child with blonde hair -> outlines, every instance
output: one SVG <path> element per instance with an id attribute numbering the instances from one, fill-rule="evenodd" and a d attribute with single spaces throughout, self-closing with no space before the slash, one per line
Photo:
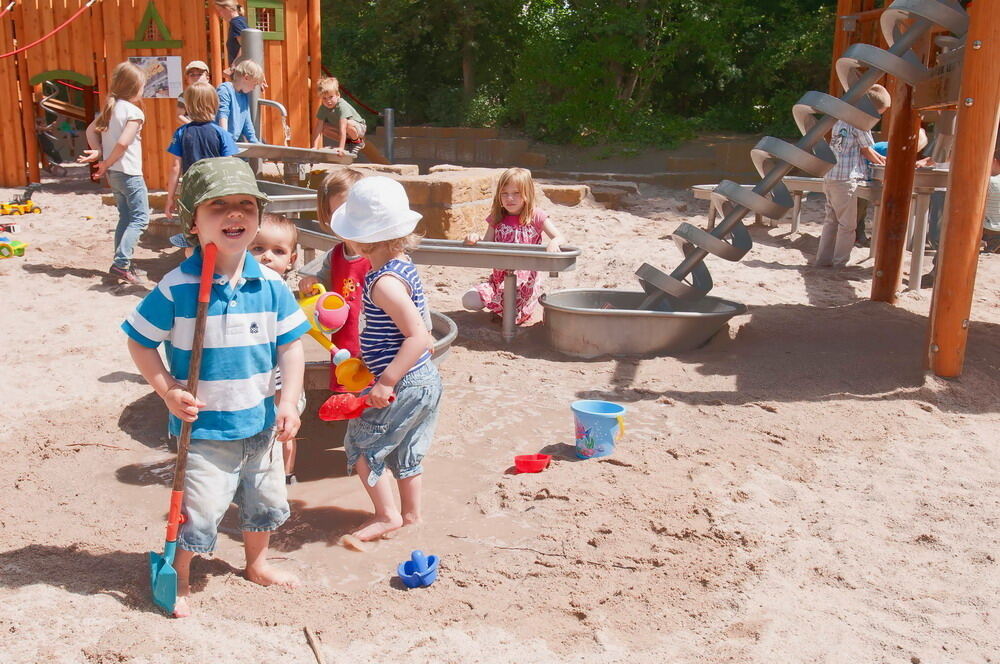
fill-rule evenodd
<path id="1" fill-rule="evenodd" d="M 488 229 L 481 241 L 540 245 L 546 235 L 549 239 L 545 249 L 550 252 L 558 252 L 564 239 L 545 213 L 535 206 L 535 187 L 530 171 L 522 168 L 509 168 L 501 175 L 494 195 L 490 214 L 487 219 Z M 464 307 L 474 311 L 485 309 L 499 315 L 503 313 L 504 270 L 494 270 L 487 281 L 476 286 L 465 293 L 462 300 Z M 542 291 L 542 279 L 537 271 L 519 270 L 515 272 L 517 281 L 516 322 L 521 324 L 529 320 L 534 311 Z M 466 239 L 467 244 L 474 245 L 480 241 L 478 234 L 470 234 Z"/>
<path id="2" fill-rule="evenodd" d="M 208 82 L 198 82 L 185 89 L 185 105 L 191 121 L 176 130 L 166 151 L 173 156 L 168 174 L 167 195 L 165 206 L 165 214 L 169 217 L 174 215 L 177 187 L 179 178 L 192 164 L 201 159 L 236 155 L 239 151 L 231 135 L 213 121 L 218 110 L 219 100 L 215 89 Z"/>
<path id="3" fill-rule="evenodd" d="M 365 274 L 372 268 L 368 259 L 353 252 L 346 242 L 341 242 L 323 256 L 302 267 L 298 272 L 302 277 L 299 283 L 299 291 L 305 295 L 318 282 L 330 291 L 341 295 L 348 307 L 348 316 L 343 326 L 330 336 L 335 347 L 346 349 L 354 358 L 360 355 L 359 333 L 360 329 L 360 314 L 362 310 L 362 290 Z M 327 232 L 332 232 L 330 223 L 333 213 L 344 204 L 351 187 L 365 176 L 356 169 L 342 168 L 328 173 L 317 190 L 318 223 Z M 348 391 L 337 379 L 331 364 L 330 390 L 337 392 Z"/>
<path id="4" fill-rule="evenodd" d="M 372 264 L 365 278 L 362 295 L 366 325 L 360 336 L 362 358 L 377 380 L 366 395 L 369 407 L 360 417 L 349 422 L 345 445 L 349 474 L 356 469 L 376 513 L 352 534 L 360 541 L 373 541 L 400 527 L 421 522 L 422 461 L 430 445 L 436 423 L 442 389 L 440 376 L 431 360 L 431 338 L 422 319 L 427 306 L 420 277 L 406 253 L 417 244 L 413 231 L 422 215 L 410 209 L 405 190 L 399 182 L 383 176 L 371 176 L 353 186 L 344 205 L 334 212 L 331 225 L 334 232 Z M 397 507 L 390 483 L 384 474 L 387 467 L 396 476 L 401 505 Z"/>
<path id="5" fill-rule="evenodd" d="M 260 143 L 253 125 L 250 110 L 249 93 L 265 82 L 265 75 L 261 66 L 252 60 L 244 60 L 234 67 L 232 74 L 233 80 L 220 85 L 218 89 L 219 106 L 216 118 L 217 123 L 232 136 L 235 142 Z"/>
<path id="6" fill-rule="evenodd" d="M 266 213 L 262 215 L 259 229 L 248 249 L 250 253 L 260 264 L 269 268 L 283 277 L 286 281 L 293 268 L 297 258 L 298 229 L 294 222 L 285 215 L 272 213 Z M 283 457 L 286 485 L 295 483 L 294 469 L 297 445 L 294 437 L 283 441 Z M 282 382 L 280 370 L 276 370 L 276 387 L 275 402 L 280 406 L 282 395 Z M 304 412 L 306 405 L 305 389 L 300 394 L 297 406 L 300 415 Z"/>
<path id="7" fill-rule="evenodd" d="M 315 150 L 323 148 L 325 137 L 338 144 L 334 151 L 343 154 L 349 154 L 356 157 L 365 145 L 366 121 L 355 108 L 341 97 L 339 82 L 334 76 L 320 80 L 317 86 L 321 102 L 316 114 L 316 124 L 313 132 L 312 145 Z"/>
<path id="8" fill-rule="evenodd" d="M 99 179 L 106 174 L 116 201 L 119 217 L 114 236 L 115 250 L 113 262 L 109 270 L 109 279 L 141 286 L 145 281 L 132 264 L 132 254 L 149 221 L 148 191 L 143 177 L 141 131 L 145 117 L 140 105 L 146 80 L 143 70 L 130 62 L 122 62 L 113 69 L 109 85 L 109 92 L 99 115 L 87 128 L 86 133 L 89 149 L 77 160 L 81 163 L 98 162 L 95 177 Z"/>

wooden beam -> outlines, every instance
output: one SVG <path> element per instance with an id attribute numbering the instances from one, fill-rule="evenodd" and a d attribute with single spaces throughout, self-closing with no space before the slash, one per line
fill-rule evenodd
<path id="1" fill-rule="evenodd" d="M 951 164 L 946 205 L 947 215 L 938 255 L 936 281 L 931 304 L 928 355 L 930 368 L 940 377 L 956 377 L 962 374 L 979 252 L 988 179 L 1000 120 L 1000 82 L 995 63 L 1000 62 L 1000 14 L 991 3 L 979 1 L 971 5 L 969 29 L 967 33 L 955 143 Z"/>
<path id="2" fill-rule="evenodd" d="M 859 0 L 838 0 L 834 25 L 834 31 L 830 75 L 828 90 L 829 94 L 839 97 L 843 92 L 836 74 L 836 63 L 851 42 L 851 34 L 843 29 L 842 16 L 852 15 L 857 12 Z"/>
<path id="3" fill-rule="evenodd" d="M 22 129 L 24 137 L 25 152 L 28 182 L 41 182 L 41 177 L 39 160 L 40 159 L 34 123 L 35 117 L 35 107 L 33 89 L 31 85 L 26 53 L 15 55 L 20 90 Z M 14 7 L 14 17 L 17 25 L 23 26 L 27 25 L 22 2 Z"/>
<path id="4" fill-rule="evenodd" d="M 889 150 L 887 157 L 877 233 L 873 241 L 875 261 L 871 295 L 871 300 L 895 303 L 900 289 L 903 254 L 906 242 L 917 152 L 917 142 L 920 125 L 919 115 L 911 109 L 912 89 L 902 81 L 896 81 L 892 104 L 895 109 L 888 136 Z"/>
<path id="5" fill-rule="evenodd" d="M 219 19 L 213 2 L 208 2 L 206 6 L 206 14 L 209 36 L 209 43 L 210 51 L 208 63 L 211 69 L 210 75 L 213 85 L 217 87 L 224 82 L 223 73 L 223 41 L 221 33 L 222 26 L 226 24 Z"/>
<path id="6" fill-rule="evenodd" d="M 321 22 L 321 0 L 309 0 L 308 11 L 309 46 L 309 64 L 310 80 L 309 111 L 306 122 L 305 134 L 307 141 L 311 138 L 312 132 L 313 115 L 319 104 L 318 82 L 322 75 L 322 45 Z"/>

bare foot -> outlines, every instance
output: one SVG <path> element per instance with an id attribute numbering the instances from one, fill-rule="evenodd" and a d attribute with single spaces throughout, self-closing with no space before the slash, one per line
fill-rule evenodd
<path id="1" fill-rule="evenodd" d="M 352 535 L 362 542 L 371 541 L 382 538 L 387 534 L 398 529 L 404 524 L 401 515 L 396 514 L 391 516 L 375 516 L 361 525 Z"/>
<path id="2" fill-rule="evenodd" d="M 186 596 L 178 596 L 176 599 L 172 616 L 175 618 L 184 618 L 191 615 L 191 609 Z"/>
<path id="3" fill-rule="evenodd" d="M 248 567 L 245 571 L 245 575 L 248 580 L 263 586 L 269 586 L 273 585 L 293 587 L 298 586 L 300 582 L 297 576 L 289 572 L 276 569 L 269 565 L 262 565 L 252 570 Z"/>
<path id="4" fill-rule="evenodd" d="M 348 549 L 364 553 L 369 551 L 369 547 L 363 542 L 353 535 L 345 534 L 339 539 L 338 543 Z"/>
<path id="5" fill-rule="evenodd" d="M 411 526 L 418 525 L 423 523 L 422 517 L 418 514 L 407 513 L 402 516 L 404 526 Z"/>

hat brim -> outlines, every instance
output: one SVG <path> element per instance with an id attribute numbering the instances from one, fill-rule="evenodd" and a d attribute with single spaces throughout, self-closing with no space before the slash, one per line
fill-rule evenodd
<path id="1" fill-rule="evenodd" d="M 414 232 L 418 223 L 423 216 L 414 210 L 407 210 L 391 222 L 374 229 L 369 223 L 367 227 L 362 223 L 352 218 L 347 214 L 347 205 L 343 205 L 333 213 L 331 220 L 331 228 L 336 235 L 343 239 L 360 243 L 374 243 L 402 238 Z"/>

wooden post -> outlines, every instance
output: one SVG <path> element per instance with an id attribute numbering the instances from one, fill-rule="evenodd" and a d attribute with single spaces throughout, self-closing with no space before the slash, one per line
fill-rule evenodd
<path id="1" fill-rule="evenodd" d="M 996 72 L 996 64 L 1000 59 L 1000 15 L 992 3 L 978 1 L 971 6 L 960 92 L 955 144 L 951 164 L 946 205 L 947 215 L 938 254 L 936 279 L 931 308 L 928 356 L 931 369 L 940 377 L 957 377 L 962 373 L 981 236 L 987 186 L 1000 118 L 1000 78 Z"/>
<path id="2" fill-rule="evenodd" d="M 850 44 L 850 34 L 843 29 L 841 17 L 857 13 L 860 0 L 838 0 L 835 19 L 835 32 L 833 40 L 832 57 L 829 84 L 829 94 L 838 97 L 843 93 L 836 72 L 836 62 Z"/>
<path id="3" fill-rule="evenodd" d="M 319 105 L 318 82 L 322 74 L 322 45 L 321 22 L 321 0 L 309 0 L 308 11 L 308 21 L 309 31 L 308 38 L 310 82 L 309 108 L 310 112 L 305 135 L 311 138 L 313 114 Z"/>
<path id="4" fill-rule="evenodd" d="M 214 86 L 220 86 L 223 82 L 223 46 L 222 37 L 220 31 L 225 24 L 218 17 L 213 2 L 207 2 L 206 11 L 209 39 L 209 65 L 211 69 L 211 77 Z"/>
<path id="5" fill-rule="evenodd" d="M 871 300 L 895 303 L 901 284 L 901 268 L 907 233 L 917 151 L 917 142 L 920 124 L 918 114 L 912 110 L 912 89 L 902 81 L 896 81 L 892 102 L 895 110 L 888 138 L 889 147 L 880 206 L 881 214 L 873 244 L 875 261 L 871 295 Z"/>

